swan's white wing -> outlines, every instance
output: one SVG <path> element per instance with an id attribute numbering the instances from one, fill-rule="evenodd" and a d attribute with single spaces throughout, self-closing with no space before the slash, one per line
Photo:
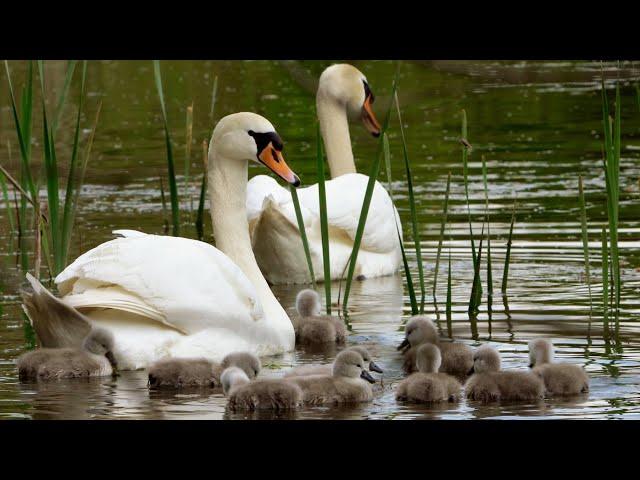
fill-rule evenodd
<path id="1" fill-rule="evenodd" d="M 365 175 L 355 173 L 343 175 L 325 183 L 329 226 L 345 231 L 350 238 L 355 238 L 363 201 L 369 177 Z M 400 219 L 388 193 L 380 183 L 376 181 L 361 244 L 362 248 L 369 251 L 383 253 L 392 251 L 398 247 L 398 241 L 395 221 L 397 221 L 402 236 Z M 300 202 L 315 216 L 319 216 L 318 185 L 299 190 Z"/>
<path id="2" fill-rule="evenodd" d="M 172 327 L 184 333 L 193 334 L 209 327 L 243 329 L 263 317 L 263 311 L 253 286 L 241 270 L 228 257 L 211 245 L 199 241 L 177 237 L 151 235 L 135 236 L 120 238 L 106 242 L 80 256 L 57 277 L 56 281 L 65 302 L 77 308 L 103 307 L 135 313 Z"/>
<path id="3" fill-rule="evenodd" d="M 276 180 L 266 175 L 258 175 L 251 178 L 247 185 L 247 198 L 246 202 L 247 212 L 247 219 L 249 223 L 258 218 L 264 209 L 264 203 L 266 199 L 270 197 L 278 205 L 286 204 L 291 202 L 291 195 L 289 191 L 278 184 Z"/>

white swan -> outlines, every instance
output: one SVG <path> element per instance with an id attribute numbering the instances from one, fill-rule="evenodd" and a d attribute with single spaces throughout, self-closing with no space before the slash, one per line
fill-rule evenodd
<path id="1" fill-rule="evenodd" d="M 220 120 L 213 132 L 208 155 L 208 175 L 213 231 L 218 249 L 204 242 L 184 238 L 143 234 L 124 230 L 116 232 L 124 237 L 106 242 L 80 256 L 56 278 L 64 306 L 32 278 L 35 293 L 48 303 L 48 308 L 31 309 L 28 314 L 44 346 L 68 346 L 78 340 L 70 333 L 74 320 L 83 334 L 82 319 L 113 332 L 115 340 L 114 354 L 121 369 L 139 369 L 163 357 L 204 357 L 218 362 L 230 352 L 242 350 L 265 356 L 294 349 L 295 337 L 291 321 L 271 291 L 260 271 L 252 252 L 246 217 L 245 202 L 249 160 L 261 162 L 291 184 L 298 185 L 299 180 L 286 164 L 281 154 L 282 144 L 272 125 L 261 116 L 251 113 L 236 113 Z"/>
<path id="2" fill-rule="evenodd" d="M 330 242 L 331 280 L 340 279 L 345 273 L 345 266 L 350 256 L 369 177 L 356 172 L 349 134 L 348 117 L 360 117 L 369 131 L 375 136 L 379 136 L 380 128 L 371 107 L 374 98 L 364 75 L 352 65 L 339 64 L 328 67 L 321 75 L 316 99 L 318 116 L 332 180 L 325 182 Z M 264 275 L 272 284 L 305 283 L 310 279 L 290 192 L 268 176 L 260 175 L 252 178 L 247 186 L 247 211 L 254 253 Z M 401 253 L 395 221 L 401 229 L 399 216 L 387 192 L 380 183 L 376 182 L 355 269 L 356 276 L 369 278 L 391 274 L 401 266 Z M 297 190 L 311 253 L 316 281 L 324 280 L 319 210 L 318 184 Z"/>

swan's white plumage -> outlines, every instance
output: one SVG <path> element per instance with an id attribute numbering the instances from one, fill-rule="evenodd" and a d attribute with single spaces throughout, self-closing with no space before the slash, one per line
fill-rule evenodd
<path id="1" fill-rule="evenodd" d="M 247 185 L 247 209 L 254 252 L 264 274 L 272 283 L 299 283 L 307 280 L 307 266 L 303 256 L 296 216 L 290 192 L 268 176 L 260 175 L 252 178 Z M 336 279 L 341 278 L 352 248 L 369 177 L 353 172 L 325 182 L 330 240 L 331 278 Z M 376 182 L 361 243 L 356 269 L 356 274 L 372 277 L 390 274 L 396 271 L 401 260 L 401 255 L 395 221 L 400 227 L 400 219 L 388 193 L 380 183 Z M 318 184 L 297 190 L 317 280 L 323 280 Z M 287 252 L 275 256 L 274 252 Z"/>

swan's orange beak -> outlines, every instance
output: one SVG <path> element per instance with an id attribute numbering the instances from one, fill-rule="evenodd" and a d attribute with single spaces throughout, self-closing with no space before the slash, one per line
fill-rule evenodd
<path id="1" fill-rule="evenodd" d="M 373 98 L 373 94 L 368 94 L 365 99 L 362 109 L 362 120 L 367 130 L 375 137 L 379 137 L 381 131 L 381 127 L 376 118 L 372 108 Z"/>
<path id="2" fill-rule="evenodd" d="M 296 187 L 300 185 L 300 179 L 288 166 L 285 161 L 281 151 L 274 148 L 270 141 L 258 155 L 259 160 L 272 171 L 284 180 Z"/>

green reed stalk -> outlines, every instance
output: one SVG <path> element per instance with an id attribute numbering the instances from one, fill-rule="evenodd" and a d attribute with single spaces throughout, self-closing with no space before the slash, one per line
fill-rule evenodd
<path id="1" fill-rule="evenodd" d="M 66 73 L 62 91 L 58 100 L 55 112 L 51 126 L 52 133 L 55 135 L 59 121 L 62 115 L 67 96 L 70 88 L 77 61 L 73 60 L 69 60 Z M 84 63 L 86 64 L 86 60 Z"/>
<path id="2" fill-rule="evenodd" d="M 175 168 L 172 149 L 172 142 L 170 137 L 162 84 L 160 65 L 158 60 L 153 60 L 156 87 L 160 102 L 164 126 L 167 155 L 168 174 L 172 220 L 172 236 L 180 236 L 180 216 L 178 192 L 175 174 Z"/>
<path id="3" fill-rule="evenodd" d="M 160 182 L 160 189 L 162 208 L 163 227 L 165 236 L 169 231 L 169 223 L 167 217 L 167 207 L 166 202 L 162 176 L 159 180 Z"/>
<path id="4" fill-rule="evenodd" d="M 382 126 L 380 138 L 374 161 L 370 172 L 367 186 L 364 197 L 351 255 L 350 258 L 343 302 L 343 310 L 345 317 L 349 315 L 347 308 L 349 295 L 357 261 L 357 257 L 359 250 L 362 238 L 370 204 L 377 177 L 379 173 L 382 156 L 384 134 L 387 130 L 389 123 L 391 110 L 397 86 L 399 75 L 399 68 L 400 64 L 398 63 L 396 69 L 392 90 L 391 99 L 387 108 L 385 119 Z"/>
<path id="5" fill-rule="evenodd" d="M 202 146 L 203 163 L 204 169 L 200 189 L 200 193 L 196 218 L 195 223 L 196 232 L 199 240 L 203 240 L 204 236 L 204 208 L 206 192 L 207 171 L 208 159 L 208 142 L 203 139 Z"/>
<path id="6" fill-rule="evenodd" d="M 393 207 L 392 212 L 396 229 L 403 260 L 403 264 L 409 295 L 412 312 L 412 315 L 417 315 L 419 312 L 416 296 L 412 280 L 411 274 L 398 223 L 398 219 L 395 213 L 395 202 L 393 193 L 391 167 L 390 154 L 390 149 L 388 140 L 388 136 L 385 131 L 383 138 L 383 149 L 388 186 L 387 186 Z"/>
<path id="7" fill-rule="evenodd" d="M 193 208 L 193 200 L 189 192 L 189 181 L 191 161 L 191 147 L 193 135 L 193 102 L 187 107 L 186 112 L 185 156 L 184 163 L 184 198 L 189 198 L 189 215 L 191 215 Z"/>
<path id="8" fill-rule="evenodd" d="M 489 205 L 488 192 L 487 169 L 485 158 L 483 154 L 481 157 L 485 200 L 485 211 L 487 226 L 487 285 L 488 289 L 487 298 L 487 308 L 490 316 L 492 307 L 493 287 L 492 269 L 491 258 L 491 247 L 490 216 L 488 206 Z"/>
<path id="9" fill-rule="evenodd" d="M 513 229 L 515 221 L 516 215 L 516 208 L 517 200 L 514 196 L 514 201 L 512 215 L 505 256 L 505 262 L 503 272 L 501 290 L 502 294 L 506 295 L 507 291 L 510 256 L 512 244 Z"/>
<path id="10" fill-rule="evenodd" d="M 15 225 L 12 212 L 11 210 L 9 197 L 7 184 L 4 175 L 0 175 L 0 185 L 2 189 L 2 192 L 9 223 L 11 234 L 12 236 L 15 231 Z"/>
<path id="11" fill-rule="evenodd" d="M 326 308 L 327 314 L 331 314 L 331 278 L 330 259 L 329 242 L 328 221 L 325 186 L 325 181 L 324 158 L 319 123 L 316 127 L 316 154 L 320 218 L 321 236 L 322 244 L 324 275 L 324 281 Z M 304 231 L 304 226 L 301 231 Z"/>
<path id="12" fill-rule="evenodd" d="M 298 197 L 296 187 L 289 185 L 298 226 L 309 272 L 309 283 L 315 283 L 315 275 L 307 237 Z M 323 257 L 324 255 L 324 249 L 323 251 Z"/>
<path id="13" fill-rule="evenodd" d="M 474 267 L 474 274 L 471 294 L 468 307 L 468 312 L 470 317 L 476 317 L 479 312 L 479 307 L 481 303 L 482 293 L 480 271 L 482 247 L 482 243 L 484 238 L 484 223 L 483 223 L 480 242 L 478 252 L 477 261 Z"/>
<path id="14" fill-rule="evenodd" d="M 468 190 L 468 154 L 471 147 L 467 139 L 468 133 L 466 110 L 462 109 L 462 120 L 461 135 L 462 151 L 463 177 L 466 202 L 467 204 L 469 227 L 472 250 L 472 256 L 474 267 L 475 269 L 476 261 L 476 256 L 475 243 L 473 234 L 469 195 Z"/>
<path id="15" fill-rule="evenodd" d="M 216 102 L 217 98 L 218 82 L 218 76 L 215 76 L 212 91 L 212 96 L 210 110 L 209 115 L 210 121 L 213 121 Z"/>
<path id="16" fill-rule="evenodd" d="M 408 154 L 408 151 L 397 93 L 397 85 L 392 97 L 395 103 L 403 149 L 403 156 L 407 180 L 408 193 L 412 228 L 412 232 L 416 253 L 416 259 L 418 266 L 418 278 L 420 285 L 421 296 L 420 305 L 420 314 L 424 313 L 424 309 L 426 292 L 425 288 L 424 269 L 419 231 L 419 226 L 417 218 L 417 203 L 415 197 L 413 186 L 413 181 Z"/>
<path id="17" fill-rule="evenodd" d="M 583 180 L 581 175 L 579 175 L 579 200 L 581 212 L 581 226 L 582 234 L 583 252 L 585 267 L 585 274 L 588 287 L 590 306 L 590 312 L 593 308 L 590 272 L 589 249 L 588 242 L 588 233 L 587 224 L 586 205 L 583 184 Z"/>
<path id="18" fill-rule="evenodd" d="M 601 252 L 602 262 L 602 279 L 603 285 L 602 289 L 603 307 L 603 318 L 605 334 L 608 332 L 608 287 L 609 269 L 608 260 L 607 237 L 606 227 L 603 226 L 601 233 L 601 242 L 602 248 Z"/>
<path id="19" fill-rule="evenodd" d="M 441 217 L 440 233 L 439 237 L 434 273 L 433 293 L 434 302 L 436 302 L 436 296 L 437 280 L 438 276 L 440 259 L 441 255 L 441 250 L 443 242 L 445 228 L 447 221 L 450 189 L 451 171 L 448 174 L 444 201 L 443 204 L 443 211 Z"/>

